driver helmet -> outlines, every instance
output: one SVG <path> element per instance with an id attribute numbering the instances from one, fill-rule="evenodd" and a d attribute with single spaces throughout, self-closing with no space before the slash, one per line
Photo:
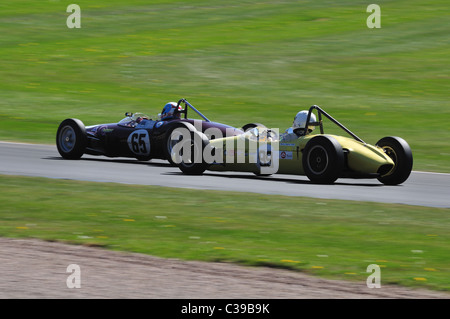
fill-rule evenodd
<path id="1" fill-rule="evenodd" d="M 175 102 L 168 102 L 164 107 L 161 113 L 161 120 L 165 120 L 177 118 L 180 119 L 181 117 L 180 113 L 174 111 L 181 111 L 183 110 L 181 106 L 177 105 L 177 103 Z"/>
<path id="2" fill-rule="evenodd" d="M 309 112 L 304 110 L 299 112 L 298 112 L 295 117 L 293 123 L 292 128 L 294 131 L 298 129 L 305 129 L 307 117 Z M 312 112 L 311 114 L 309 123 L 316 122 L 316 118 L 314 114 Z M 308 131 L 311 131 L 315 129 L 315 127 L 313 126 L 308 126 Z"/>

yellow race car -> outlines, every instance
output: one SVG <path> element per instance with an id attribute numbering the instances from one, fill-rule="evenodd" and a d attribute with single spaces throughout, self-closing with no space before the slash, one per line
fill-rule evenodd
<path id="1" fill-rule="evenodd" d="M 232 171 L 249 172 L 259 175 L 283 174 L 306 175 L 312 183 L 330 184 L 335 182 L 338 178 L 376 178 L 385 185 L 395 185 L 400 184 L 407 180 L 412 170 L 413 160 L 411 149 L 407 142 L 403 139 L 398 137 L 385 137 L 379 140 L 374 146 L 366 143 L 318 106 L 314 105 L 307 111 L 302 112 L 303 126 L 279 135 L 276 129 L 269 129 L 260 124 L 248 127 L 246 132 L 242 135 L 219 138 L 210 141 L 207 132 L 201 133 L 193 127 L 183 141 L 172 153 L 172 159 L 185 174 L 202 174 L 205 170 L 218 171 Z M 324 116 L 347 133 L 349 137 L 325 134 L 323 122 Z M 179 135 L 175 138 L 180 141 Z M 315 133 L 317 127 L 319 132 Z"/>

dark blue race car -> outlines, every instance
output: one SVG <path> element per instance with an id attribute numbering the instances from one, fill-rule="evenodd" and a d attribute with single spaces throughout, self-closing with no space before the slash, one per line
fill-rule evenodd
<path id="1" fill-rule="evenodd" d="M 164 159 L 171 161 L 171 151 L 176 142 L 171 137 L 172 132 L 178 128 L 186 128 L 191 131 L 198 131 L 199 122 L 203 133 L 209 128 L 215 128 L 220 130 L 223 136 L 234 136 L 242 134 L 249 128 L 258 125 L 254 123 L 250 123 L 240 128 L 235 128 L 224 124 L 213 122 L 208 119 L 187 101 L 181 98 L 177 103 L 173 102 L 166 104 L 160 116 L 153 118 L 141 113 L 125 113 L 126 117 L 117 123 L 95 125 L 86 127 L 79 119 L 70 118 L 61 122 L 57 131 L 56 140 L 57 149 L 62 157 L 66 159 L 79 159 L 83 154 L 100 155 L 111 157 L 131 157 L 139 160 Z M 189 107 L 204 120 L 197 120 L 189 119 L 187 115 Z M 208 139 L 214 139 L 214 136 L 207 136 Z"/>

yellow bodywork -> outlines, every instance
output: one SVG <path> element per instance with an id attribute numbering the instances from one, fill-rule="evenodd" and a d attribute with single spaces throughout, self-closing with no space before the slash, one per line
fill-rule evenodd
<path id="1" fill-rule="evenodd" d="M 256 174 L 260 173 L 260 167 L 256 159 L 258 152 L 258 146 L 262 144 L 255 140 L 251 140 L 244 134 L 210 141 L 210 145 L 214 147 L 216 154 L 223 154 L 223 163 L 210 165 L 208 170 L 223 171 L 231 171 L 252 172 Z M 354 139 L 335 135 L 326 135 L 336 139 L 343 149 L 346 155 L 346 170 L 357 175 L 365 175 L 376 174 L 382 165 L 390 165 L 395 166 L 393 160 L 388 156 L 384 152 L 380 147 L 362 143 Z M 306 135 L 290 141 L 273 141 L 271 147 L 272 151 L 276 150 L 276 143 L 278 143 L 278 152 L 279 158 L 277 174 L 286 174 L 305 175 L 302 162 L 302 152 L 308 141 L 318 135 Z M 242 147 L 245 141 L 245 148 Z"/>

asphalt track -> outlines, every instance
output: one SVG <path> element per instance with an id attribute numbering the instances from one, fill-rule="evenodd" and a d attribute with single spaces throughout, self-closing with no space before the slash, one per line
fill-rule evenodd
<path id="1" fill-rule="evenodd" d="M 258 177 L 249 173 L 223 172 L 206 172 L 201 176 L 191 176 L 183 175 L 177 167 L 172 167 L 165 161 L 156 160 L 148 162 L 141 162 L 134 159 L 112 158 L 85 155 L 79 160 L 63 160 L 57 151 L 56 146 L 18 143 L 0 142 L 0 174 L 44 177 L 51 178 L 100 182 L 113 182 L 118 183 L 215 190 L 248 192 L 279 195 L 378 202 L 450 208 L 450 174 L 418 172 L 413 171 L 410 177 L 404 184 L 396 186 L 386 186 L 374 179 L 338 179 L 334 185 L 314 185 L 304 176 L 282 175 L 274 175 L 267 177 Z"/>

